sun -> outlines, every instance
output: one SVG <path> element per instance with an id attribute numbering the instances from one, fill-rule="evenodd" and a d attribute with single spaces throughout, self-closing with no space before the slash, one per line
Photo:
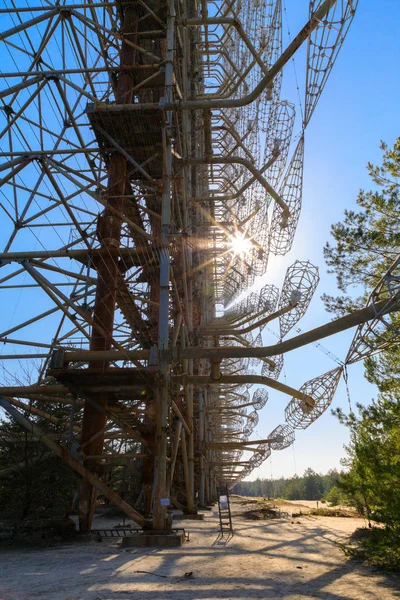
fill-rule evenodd
<path id="1" fill-rule="evenodd" d="M 252 247 L 251 241 L 238 231 L 235 235 L 230 238 L 231 247 L 235 255 L 244 255 L 248 253 Z"/>

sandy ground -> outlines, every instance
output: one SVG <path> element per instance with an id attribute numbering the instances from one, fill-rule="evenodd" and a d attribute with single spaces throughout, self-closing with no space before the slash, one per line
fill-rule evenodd
<path id="1" fill-rule="evenodd" d="M 379 572 L 346 558 L 335 543 L 346 541 L 355 528 L 363 526 L 363 520 L 353 519 L 303 516 L 296 519 L 280 519 L 269 521 L 248 521 L 239 515 L 246 507 L 234 499 L 234 536 L 228 539 L 219 537 L 217 512 L 207 512 L 204 522 L 178 521 L 190 534 L 190 542 L 181 548 L 152 550 L 120 549 L 119 544 L 110 541 L 70 544 L 47 549 L 2 550 L 0 564 L 0 600 L 231 600 L 276 599 L 299 600 L 314 598 L 329 600 L 350 599 L 368 600 L 400 598 L 400 578 Z M 98 519 L 95 527 L 115 525 L 118 521 Z M 193 572 L 192 577 L 184 577 L 187 572 Z"/>

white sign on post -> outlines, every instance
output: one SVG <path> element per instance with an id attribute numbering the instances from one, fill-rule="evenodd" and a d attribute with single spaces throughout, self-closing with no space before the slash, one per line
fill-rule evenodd
<path id="1" fill-rule="evenodd" d="M 161 498 L 160 501 L 160 505 L 163 507 L 168 507 L 170 504 L 170 500 L 167 496 L 166 498 Z"/>
<path id="2" fill-rule="evenodd" d="M 221 509 L 227 509 L 228 507 L 228 499 L 226 495 L 221 495 L 219 498 L 219 502 Z"/>

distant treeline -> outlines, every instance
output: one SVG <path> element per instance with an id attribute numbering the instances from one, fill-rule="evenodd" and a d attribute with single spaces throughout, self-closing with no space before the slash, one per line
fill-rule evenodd
<path id="1" fill-rule="evenodd" d="M 276 498 L 281 498 L 289 500 L 320 500 L 326 497 L 329 493 L 336 485 L 340 479 L 340 473 L 336 470 L 330 470 L 327 474 L 323 475 L 317 473 L 310 468 L 305 471 L 303 476 L 295 476 L 290 478 L 268 479 L 258 479 L 254 481 L 246 481 L 238 483 L 233 489 L 233 493 L 245 496 Z"/>

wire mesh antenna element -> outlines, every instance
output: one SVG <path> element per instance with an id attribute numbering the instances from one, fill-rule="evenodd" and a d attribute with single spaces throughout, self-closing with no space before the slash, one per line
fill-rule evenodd
<path id="1" fill-rule="evenodd" d="M 269 117 L 268 128 L 268 135 L 266 139 L 265 150 L 265 162 L 267 165 L 269 160 L 274 162 L 266 172 L 266 176 L 272 187 L 275 187 L 279 182 L 287 161 L 295 120 L 295 105 L 286 101 L 279 100 L 271 110 Z"/>
<path id="2" fill-rule="evenodd" d="M 308 125 L 314 111 L 331 72 L 353 19 L 358 5 L 358 0 L 338 0 L 333 6 L 326 16 L 310 36 L 308 40 L 306 80 L 305 110 L 304 127 Z M 310 16 L 322 4 L 322 0 L 310 0 Z"/>
<path id="3" fill-rule="evenodd" d="M 292 59 L 293 70 L 296 83 L 297 94 L 298 96 L 300 108 L 302 122 L 304 122 L 304 111 L 301 98 L 300 93 L 299 79 L 296 67 L 296 61 L 294 56 Z M 286 23 L 287 28 L 287 32 L 290 42 L 292 38 L 290 30 L 289 22 L 289 18 L 287 13 L 287 9 L 285 0 L 283 0 L 283 5 Z"/>
<path id="4" fill-rule="evenodd" d="M 343 367 L 343 378 L 345 383 L 347 399 L 348 401 L 350 414 L 353 414 L 350 391 L 349 387 L 348 374 L 347 366 L 345 364 Z"/>
<path id="5" fill-rule="evenodd" d="M 287 334 L 301 318 L 307 310 L 319 282 L 319 270 L 308 261 L 297 261 L 289 267 L 286 273 L 278 305 L 279 310 L 286 311 L 279 315 L 280 332 L 281 339 Z"/>
<path id="6" fill-rule="evenodd" d="M 294 429 L 305 429 L 320 417 L 326 410 L 330 406 L 342 373 L 343 369 L 339 367 L 321 376 L 315 378 L 307 382 L 301 386 L 300 391 L 308 397 L 303 400 L 293 397 L 285 409 L 285 421 Z"/>
<path id="7" fill-rule="evenodd" d="M 275 204 L 273 209 L 270 228 L 270 251 L 276 255 L 285 255 L 291 249 L 300 215 L 302 202 L 303 175 L 304 157 L 304 136 L 301 136 L 289 165 L 282 185 L 279 192 L 289 209 L 289 216 L 285 217 L 282 209 L 279 205 Z"/>
<path id="8" fill-rule="evenodd" d="M 255 410 L 245 416 L 247 417 L 247 422 L 243 429 L 243 432 L 246 437 L 250 435 L 258 424 L 259 420 L 259 416 L 256 410 Z"/>
<path id="9" fill-rule="evenodd" d="M 279 354 L 280 355 L 274 355 L 273 359 L 274 365 L 272 365 L 268 362 L 264 362 L 262 368 L 261 372 L 263 376 L 267 376 L 273 379 L 277 380 L 279 377 L 282 370 L 284 364 L 284 360 L 283 355 Z"/>
<path id="10" fill-rule="evenodd" d="M 267 403 L 268 399 L 268 393 L 265 389 L 261 388 L 259 388 L 255 390 L 255 391 L 252 398 L 252 403 L 255 409 L 256 410 L 260 410 L 264 408 Z"/>
<path id="11" fill-rule="evenodd" d="M 274 311 L 278 301 L 279 295 L 279 289 L 275 286 L 271 284 L 267 284 L 259 291 L 259 297 L 258 310 L 267 313 L 271 313 Z"/>
<path id="12" fill-rule="evenodd" d="M 295 433 L 292 427 L 286 423 L 282 425 L 278 425 L 268 436 L 271 441 L 270 446 L 272 450 L 282 450 L 288 447 L 295 442 Z"/>
<path id="13" fill-rule="evenodd" d="M 252 469 L 257 468 L 270 457 L 271 453 L 271 449 L 269 444 L 261 444 L 256 447 L 256 451 L 249 461 L 249 463 Z"/>
<path id="14" fill-rule="evenodd" d="M 351 364 L 363 359 L 376 353 L 393 344 L 398 342 L 400 334 L 400 329 L 396 317 L 393 319 L 391 315 L 387 313 L 388 309 L 397 302 L 400 296 L 400 258 L 397 258 L 388 269 L 368 298 L 367 305 L 374 307 L 379 303 L 381 308 L 375 308 L 375 318 L 367 323 L 359 325 L 355 333 L 347 355 L 345 360 L 345 364 Z"/>

